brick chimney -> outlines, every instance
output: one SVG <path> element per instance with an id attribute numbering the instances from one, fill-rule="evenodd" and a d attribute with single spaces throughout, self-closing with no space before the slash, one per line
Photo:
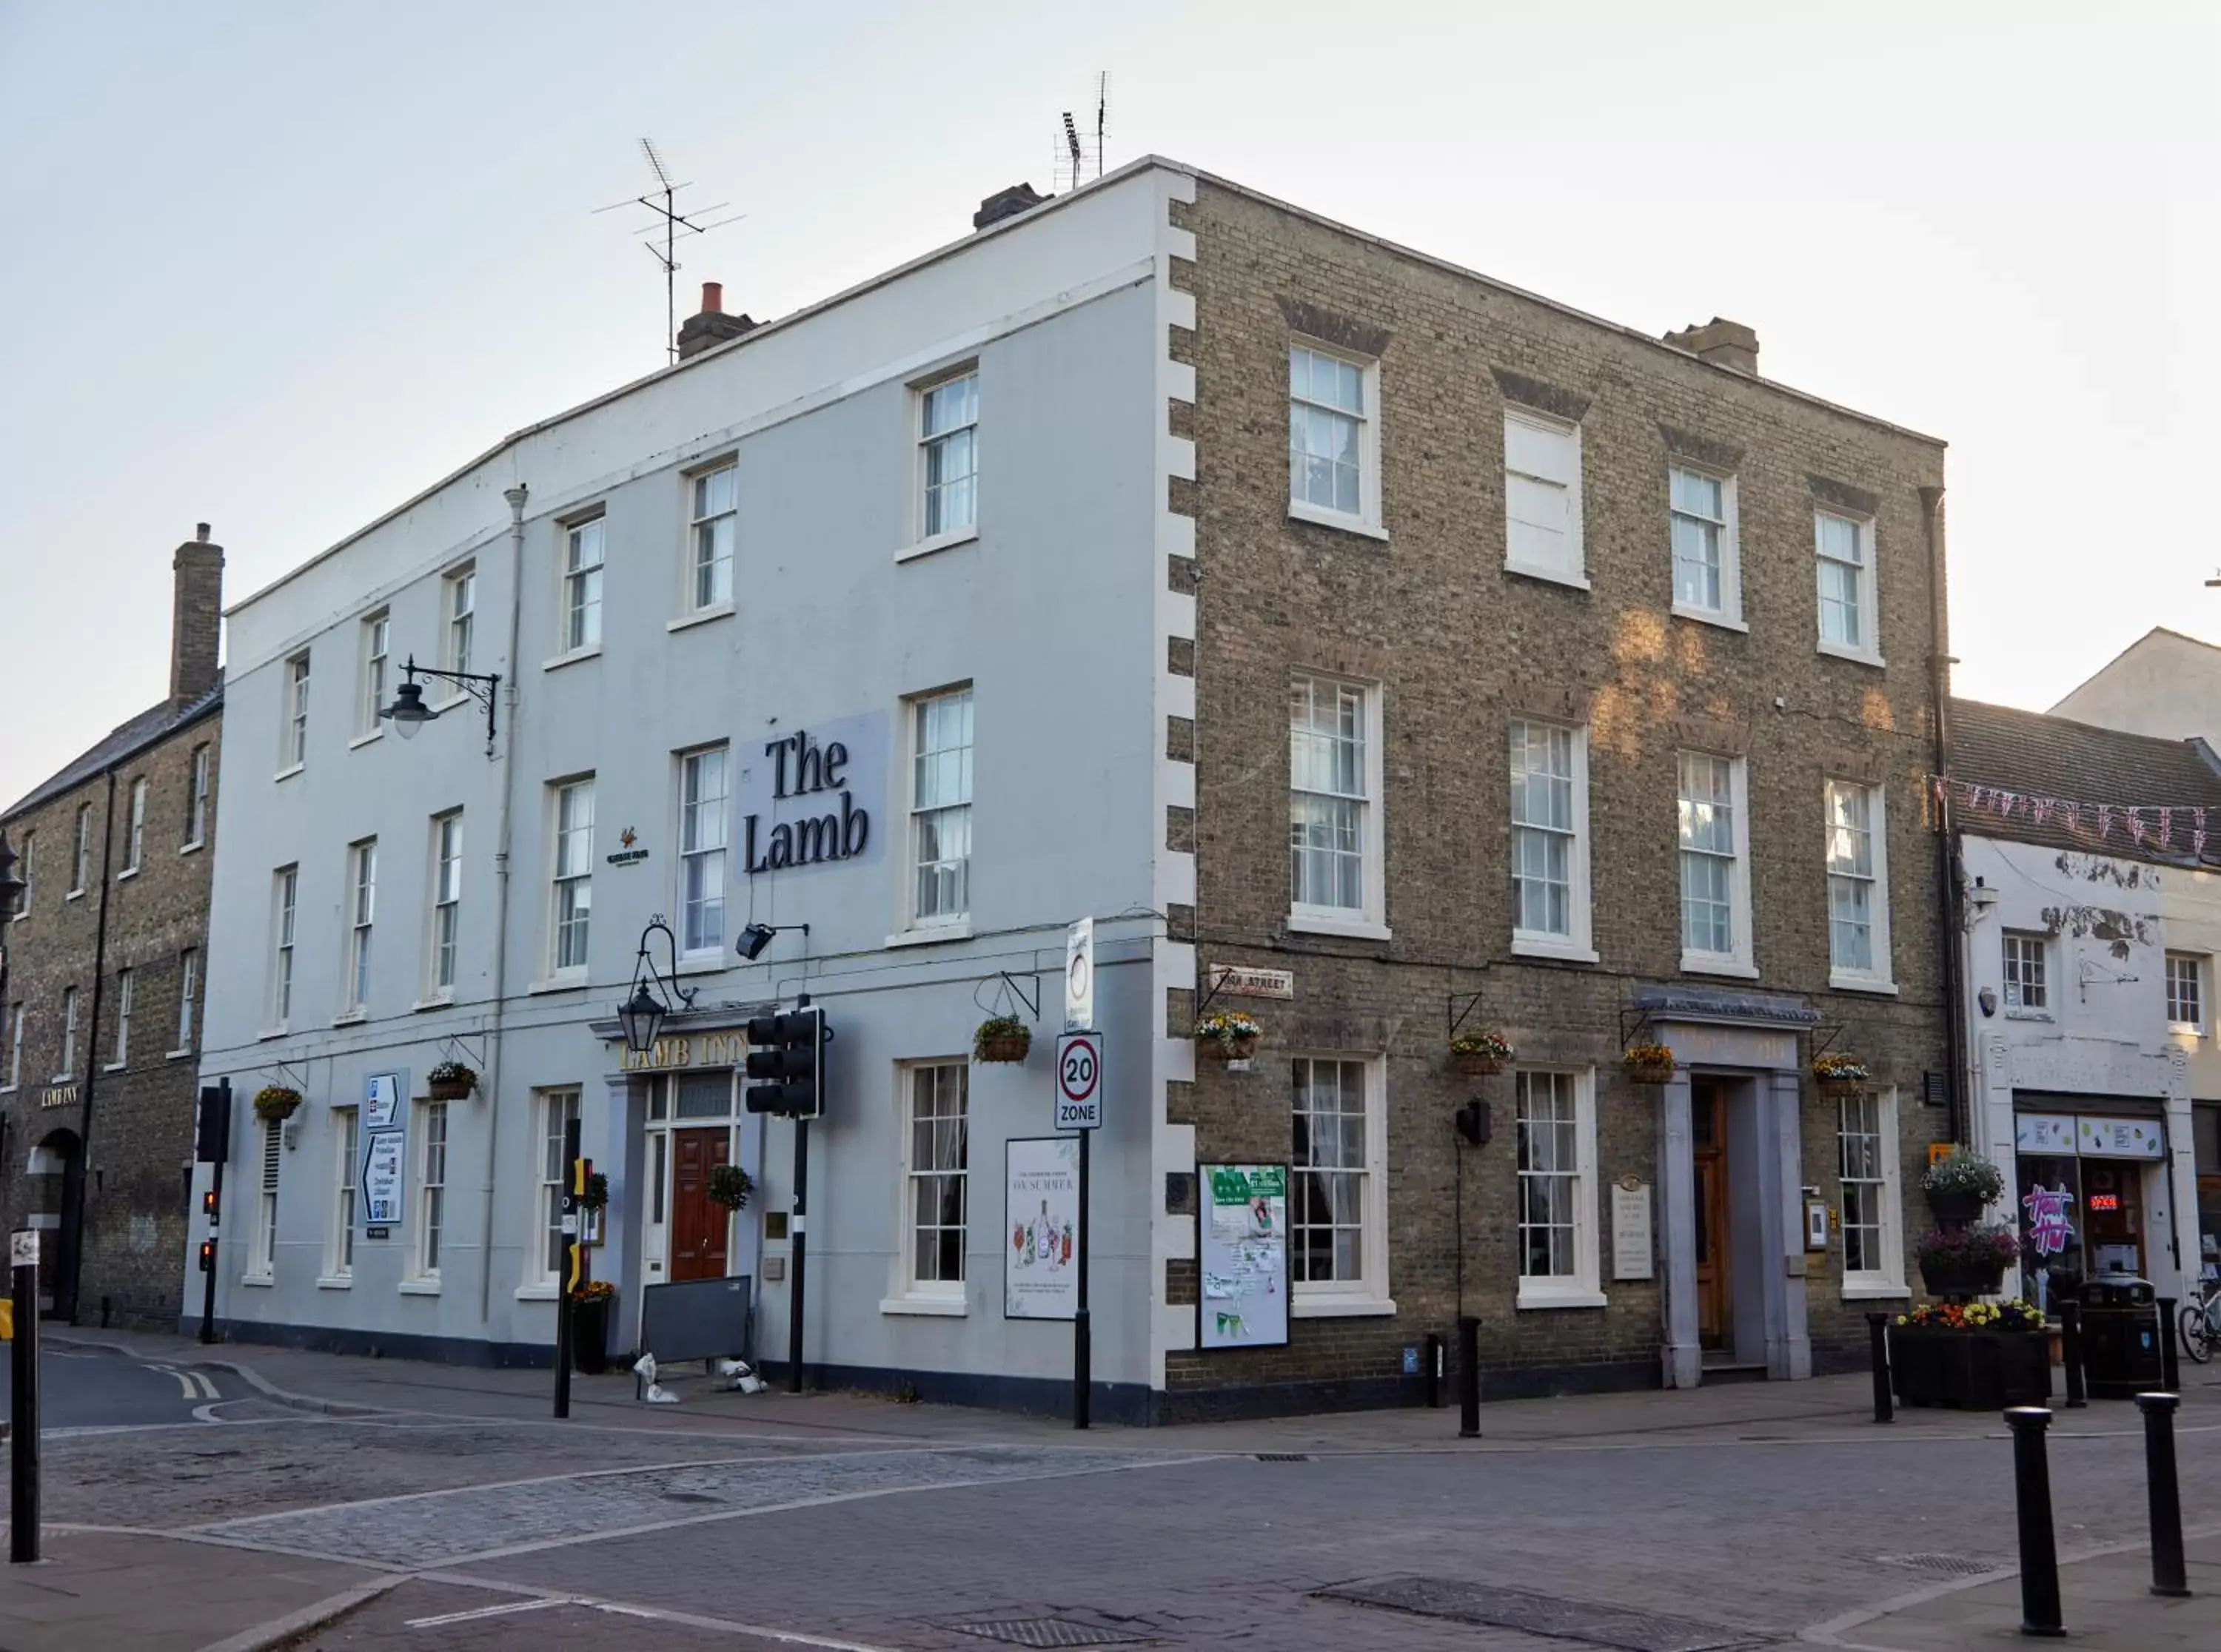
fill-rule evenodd
<path id="1" fill-rule="evenodd" d="M 722 311 L 722 283 L 704 282 L 700 312 L 681 323 L 678 336 L 678 356 L 682 361 L 726 340 L 742 336 L 758 325 L 748 315 L 729 315 Z"/>
<path id="2" fill-rule="evenodd" d="M 1757 334 L 1746 325 L 1717 317 L 1708 323 L 1665 334 L 1663 341 L 1696 354 L 1701 360 L 1756 377 L 1756 362 L 1760 346 Z"/>
<path id="3" fill-rule="evenodd" d="M 1029 183 L 1023 182 L 1004 189 L 985 198 L 972 220 L 976 231 L 1017 215 L 1052 198 L 1037 194 Z"/>
<path id="4" fill-rule="evenodd" d="M 173 629 L 170 692 L 172 701 L 179 706 L 197 700 L 216 687 L 220 680 L 223 547 L 210 541 L 210 524 L 197 523 L 194 539 L 179 545 L 173 557 Z"/>

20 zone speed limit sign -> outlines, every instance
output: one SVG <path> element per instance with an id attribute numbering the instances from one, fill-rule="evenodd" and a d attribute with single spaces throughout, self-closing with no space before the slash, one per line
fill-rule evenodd
<path id="1" fill-rule="evenodd" d="M 1062 1034 L 1058 1039 L 1056 1070 L 1055 1128 L 1059 1130 L 1093 1130 L 1101 1127 L 1102 1035 L 1096 1032 Z"/>

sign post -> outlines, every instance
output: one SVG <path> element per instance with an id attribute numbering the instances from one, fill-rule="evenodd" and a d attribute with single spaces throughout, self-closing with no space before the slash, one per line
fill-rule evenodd
<path id="1" fill-rule="evenodd" d="M 560 1206 L 561 1230 L 564 1238 L 565 1264 L 559 1280 L 555 1353 L 556 1370 L 553 1416 L 566 1419 L 569 1416 L 572 1357 L 573 1294 L 584 1253 L 579 1230 L 581 1196 L 584 1191 L 585 1163 L 580 1156 L 580 1120 L 574 1116 L 566 1122 L 562 1159 L 566 1168 Z"/>
<path id="2" fill-rule="evenodd" d="M 13 1320 L 10 1504 L 10 1562 L 36 1562 L 40 1556 L 40 1434 L 38 1381 L 39 1325 L 38 1285 L 40 1234 L 37 1229 L 22 1229 L 9 1235 Z"/>
<path id="3" fill-rule="evenodd" d="M 208 1228 L 199 1251 L 199 1265 L 203 1273 L 203 1306 L 198 1339 L 204 1346 L 216 1343 L 215 1318 L 220 1226 L 225 1166 L 228 1158 L 231 1110 L 231 1084 L 228 1076 L 212 1087 L 203 1087 L 199 1095 L 200 1113 L 197 1121 L 197 1158 L 211 1165 L 211 1183 L 203 1203 Z"/>
<path id="4" fill-rule="evenodd" d="M 1055 1116 L 1056 1128 L 1079 1131 L 1078 1203 L 1074 1332 L 1073 1420 L 1076 1430 L 1091 1426 L 1092 1333 L 1089 1304 L 1089 1246 L 1090 1141 L 1101 1122 L 1102 1037 L 1093 1031 L 1069 1031 L 1059 1038 L 1057 1049 Z M 1085 963 L 1086 1010 L 1092 1018 L 1092 920 L 1084 920 L 1075 930 L 1074 956 Z M 1071 1015 L 1073 969 L 1067 967 L 1067 1016 Z M 1083 925 L 1088 930 L 1084 951 L 1079 950 L 1077 936 Z"/>
<path id="5" fill-rule="evenodd" d="M 1065 978 L 1066 1001 L 1065 1032 L 1069 1032 L 1092 1031 L 1094 1027 L 1094 938 L 1092 917 L 1083 918 L 1069 926 Z"/>

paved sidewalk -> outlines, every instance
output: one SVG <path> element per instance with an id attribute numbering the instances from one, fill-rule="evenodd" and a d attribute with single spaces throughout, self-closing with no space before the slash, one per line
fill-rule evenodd
<path id="1" fill-rule="evenodd" d="M 2062 1618 L 2073 1644 L 2099 1652 L 2221 1652 L 2221 1529 L 2186 1543 L 2190 1599 L 2162 1599 L 2151 1594 L 2149 1551 L 2140 1547 L 2064 1564 L 2061 1569 Z M 1808 1632 L 1806 1638 L 1820 1644 L 1876 1652 L 1974 1652 L 1981 1648 L 2038 1645 L 2020 1635 L 2020 1579 L 2016 1575 L 1964 1587 L 1948 1587 L 1909 1606 L 1865 1621 Z"/>
<path id="2" fill-rule="evenodd" d="M 126 1531 L 49 1528 L 42 1533 L 41 1562 L 0 1567 L 0 1646 L 10 1652 L 84 1652 L 130 1647 L 135 1652 L 238 1652 L 275 1644 L 353 1607 L 398 1581 L 393 1575 L 335 1563 Z"/>

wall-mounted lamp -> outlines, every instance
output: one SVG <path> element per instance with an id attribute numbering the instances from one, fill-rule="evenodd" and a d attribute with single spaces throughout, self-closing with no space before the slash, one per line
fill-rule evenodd
<path id="1" fill-rule="evenodd" d="M 809 924 L 775 926 L 752 922 L 743 928 L 736 942 L 736 951 L 744 961 L 756 960 L 766 948 L 776 933 L 796 930 L 806 935 L 810 932 Z"/>
<path id="2" fill-rule="evenodd" d="M 1998 997 L 1994 989 L 1986 986 L 1980 989 L 1977 995 L 1980 1007 L 1985 1018 L 1993 1016 L 1997 1009 Z"/>
<path id="3" fill-rule="evenodd" d="M 1996 903 L 1999 893 L 1993 887 L 1987 885 L 1983 878 L 1978 876 L 1967 893 L 1967 901 L 1978 913 L 1986 911 Z"/>
<path id="4" fill-rule="evenodd" d="M 645 1055 L 653 1049 L 664 1019 L 673 1012 L 674 997 L 679 1008 L 691 1008 L 696 993 L 677 986 L 675 937 L 660 914 L 655 914 L 643 930 L 638 947 L 632 992 L 617 1013 L 628 1049 L 635 1055 Z M 660 931 L 665 937 L 671 966 L 668 973 L 658 970 L 651 956 L 650 937 Z"/>
<path id="5" fill-rule="evenodd" d="M 422 676 L 454 684 L 485 709 L 487 719 L 487 741 L 491 751 L 496 736 L 496 695 L 501 678 L 497 674 L 479 674 L 416 667 L 412 654 L 405 663 L 404 681 L 397 688 L 393 703 L 379 710 L 380 719 L 391 721 L 397 733 L 404 740 L 412 739 L 422 725 L 440 716 L 441 711 L 424 704 L 422 686 L 414 679 Z"/>

